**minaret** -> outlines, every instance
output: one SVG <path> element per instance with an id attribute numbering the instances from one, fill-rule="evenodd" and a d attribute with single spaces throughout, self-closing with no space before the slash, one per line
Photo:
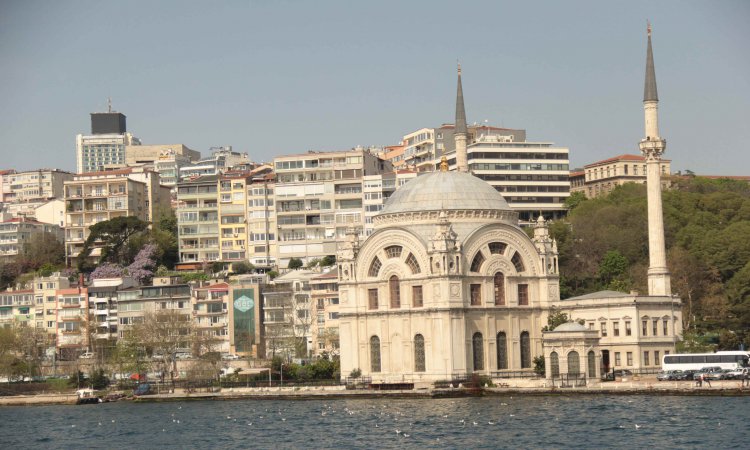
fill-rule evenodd
<path id="1" fill-rule="evenodd" d="M 650 296 L 671 296 L 671 288 L 670 275 L 667 267 L 664 234 L 661 185 L 661 158 L 666 146 L 666 141 L 659 136 L 658 123 L 658 99 L 651 41 L 651 27 L 648 23 L 647 31 L 648 37 L 644 97 L 645 133 L 646 137 L 640 143 L 640 149 L 646 160 L 647 168 L 647 192 L 648 214 L 649 252 L 648 289 Z"/>
<path id="2" fill-rule="evenodd" d="M 463 172 L 468 172 L 467 151 L 467 143 L 468 133 L 467 129 L 461 78 L 461 68 L 459 63 L 458 68 L 458 79 L 456 105 L 455 126 L 454 135 L 455 143 L 456 165 L 458 171 Z"/>

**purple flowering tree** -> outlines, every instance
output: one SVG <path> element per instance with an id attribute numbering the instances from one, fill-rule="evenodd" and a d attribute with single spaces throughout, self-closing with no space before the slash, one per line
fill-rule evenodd
<path id="1" fill-rule="evenodd" d="M 124 272 L 123 268 L 116 264 L 104 263 L 97 266 L 95 270 L 91 273 L 90 277 L 91 279 L 110 278 L 115 278 L 122 277 Z"/>
<path id="2" fill-rule="evenodd" d="M 156 258 L 157 246 L 153 244 L 146 244 L 139 252 L 136 256 L 132 264 L 127 267 L 127 271 L 130 276 L 135 279 L 138 283 L 143 284 L 149 281 L 153 277 L 156 264 Z"/>

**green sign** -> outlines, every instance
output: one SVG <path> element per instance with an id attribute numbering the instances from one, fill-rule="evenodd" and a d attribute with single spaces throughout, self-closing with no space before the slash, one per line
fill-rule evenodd
<path id="1" fill-rule="evenodd" d="M 250 352 L 255 341 L 255 297 L 256 293 L 254 289 L 233 289 L 234 340 L 236 351 L 241 352 Z"/>

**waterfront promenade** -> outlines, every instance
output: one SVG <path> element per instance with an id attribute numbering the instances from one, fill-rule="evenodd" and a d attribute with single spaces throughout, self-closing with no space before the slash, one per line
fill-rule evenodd
<path id="1" fill-rule="evenodd" d="M 697 396 L 750 396 L 750 387 L 741 387 L 741 381 L 733 380 L 713 381 L 711 386 L 697 386 L 692 382 L 679 382 L 675 381 L 659 382 L 654 379 L 643 379 L 591 384 L 583 387 L 559 388 L 545 386 L 543 381 L 519 381 L 515 383 L 504 383 L 498 386 L 479 389 L 454 388 L 438 389 L 425 386 L 409 390 L 376 390 L 366 389 L 348 390 L 343 386 L 304 387 L 258 387 L 210 388 L 195 392 L 187 392 L 179 388 L 173 393 L 166 393 L 147 395 L 120 401 L 152 402 L 198 400 L 268 399 L 302 400 L 327 398 L 336 399 L 369 398 L 441 398 L 483 395 L 488 396 L 523 395 L 674 395 Z M 63 404 L 76 404 L 76 394 L 38 394 L 0 397 L 0 406 L 17 406 Z"/>

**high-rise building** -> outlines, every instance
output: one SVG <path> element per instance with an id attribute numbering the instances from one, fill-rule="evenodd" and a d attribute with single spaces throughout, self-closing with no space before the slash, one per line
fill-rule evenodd
<path id="1" fill-rule="evenodd" d="M 225 146 L 223 147 L 212 147 L 210 150 L 210 156 L 197 160 L 192 161 L 190 164 L 186 164 L 179 167 L 179 174 L 180 180 L 187 180 L 196 176 L 215 175 L 223 173 L 232 169 L 236 166 L 248 164 L 250 161 L 247 153 L 242 153 L 233 151 L 231 146 Z"/>
<path id="2" fill-rule="evenodd" d="M 126 166 L 126 146 L 140 145 L 140 140 L 126 130 L 126 116 L 118 112 L 114 112 L 110 111 L 105 113 L 91 113 L 91 135 L 78 134 L 76 138 L 77 173 L 84 173 L 121 168 Z"/>
<path id="3" fill-rule="evenodd" d="M 277 220 L 274 202 L 275 180 L 275 174 L 264 171 L 251 177 L 251 182 L 247 188 L 248 207 L 247 216 L 247 224 L 248 232 L 247 237 L 248 259 L 257 269 L 269 270 L 276 265 L 278 248 L 277 242 Z"/>

